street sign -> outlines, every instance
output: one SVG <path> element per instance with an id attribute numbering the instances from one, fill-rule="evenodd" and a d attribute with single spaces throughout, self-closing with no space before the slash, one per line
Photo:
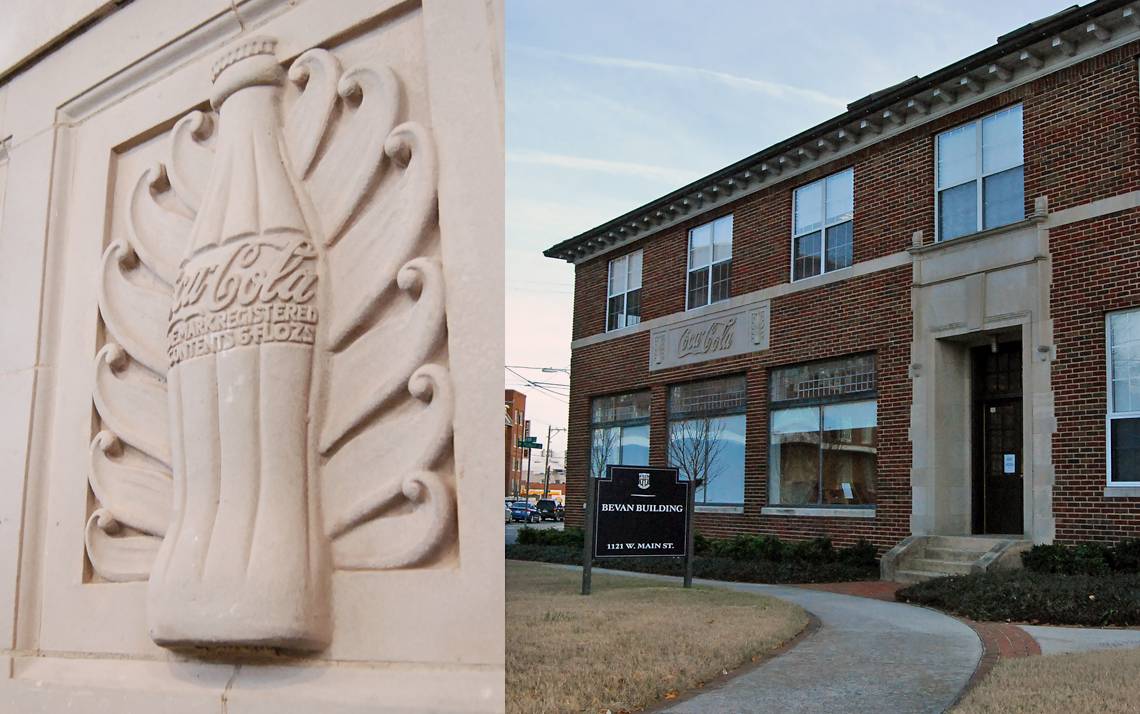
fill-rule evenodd
<path id="1" fill-rule="evenodd" d="M 517 444 L 519 448 L 530 449 L 542 449 L 542 444 L 535 440 L 529 438 L 527 439 L 522 439 L 518 440 Z"/>
<path id="2" fill-rule="evenodd" d="M 597 479 L 594 503 L 593 556 L 597 558 L 663 556 L 686 556 L 689 530 L 689 481 L 678 479 L 678 469 L 609 465 L 605 478 Z"/>

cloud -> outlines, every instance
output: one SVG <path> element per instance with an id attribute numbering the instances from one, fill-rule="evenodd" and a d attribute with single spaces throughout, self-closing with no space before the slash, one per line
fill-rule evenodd
<path id="1" fill-rule="evenodd" d="M 508 151 L 507 156 L 508 163 L 539 165 L 560 168 L 589 171 L 654 180 L 676 185 L 684 185 L 703 175 L 697 171 L 630 162 L 615 161 L 536 151 Z"/>
<path id="2" fill-rule="evenodd" d="M 514 48 L 530 53 L 557 57 L 565 60 L 591 65 L 648 71 L 680 78 L 691 78 L 695 77 L 712 80 L 735 88 L 762 93 L 777 99 L 804 100 L 826 105 L 845 111 L 848 101 L 816 90 L 697 67 L 626 58 L 566 53 L 525 46 L 514 46 Z"/>

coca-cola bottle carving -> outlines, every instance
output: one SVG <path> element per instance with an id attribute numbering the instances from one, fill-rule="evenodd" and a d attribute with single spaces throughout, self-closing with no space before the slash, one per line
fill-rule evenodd
<path id="1" fill-rule="evenodd" d="M 429 129 L 416 121 L 400 122 L 402 93 L 394 71 L 372 61 L 343 69 L 328 49 L 308 49 L 283 70 L 271 38 L 242 39 L 214 65 L 211 103 L 217 114 L 193 110 L 170 131 L 168 158 L 139 175 L 129 196 L 125 235 L 113 236 L 102 257 L 99 303 L 106 339 L 96 355 L 93 400 L 99 419 L 88 479 L 95 500 L 83 535 L 93 577 L 114 581 L 147 581 L 147 617 L 151 637 L 160 645 L 190 650 L 266 647 L 297 651 L 318 651 L 331 641 L 333 572 L 448 566 L 456 561 L 453 430 L 443 271 L 439 259 L 435 152 Z"/>
<path id="2" fill-rule="evenodd" d="M 327 585 L 328 553 L 316 525 L 312 445 L 308 427 L 313 376 L 313 345 L 319 314 L 317 305 L 318 257 L 301 205 L 304 196 L 284 157 L 280 131 L 279 87 L 286 77 L 273 55 L 273 41 L 263 40 L 241 46 L 215 66 L 213 103 L 220 111 L 220 130 L 211 178 L 190 235 L 190 244 L 175 281 L 168 335 L 168 384 L 176 519 L 166 533 L 150 578 L 148 612 L 152 637 L 161 644 L 175 645 L 208 640 L 238 645 L 270 645 L 301 649 L 320 648 L 328 638 Z"/>

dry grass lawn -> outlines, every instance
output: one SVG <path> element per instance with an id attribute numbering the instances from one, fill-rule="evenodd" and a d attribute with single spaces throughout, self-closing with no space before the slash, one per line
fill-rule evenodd
<path id="1" fill-rule="evenodd" d="M 979 685 L 953 710 L 954 714 L 1049 714 L 1061 712 L 1067 714 L 1140 713 L 1140 649 L 1115 649 L 1105 651 L 1001 660 Z"/>
<path id="2" fill-rule="evenodd" d="M 580 596 L 581 573 L 537 564 L 508 562 L 506 579 L 507 649 L 507 710 L 509 714 L 548 712 L 564 713 L 635 710 L 661 700 L 671 691 L 693 688 L 739 666 L 791 639 L 808 624 L 807 614 L 797 606 L 768 597 L 709 588 L 682 589 L 679 583 L 636 577 L 593 575 L 592 596 Z"/>

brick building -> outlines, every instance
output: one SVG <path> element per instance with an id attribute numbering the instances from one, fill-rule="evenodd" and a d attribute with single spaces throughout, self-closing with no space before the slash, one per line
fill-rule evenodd
<path id="1" fill-rule="evenodd" d="M 937 536 L 1001 536 L 1008 543 L 1106 541 L 1140 535 L 1140 30 L 1137 13 L 1125 2 L 1101 0 L 1028 24 L 971 57 L 855 101 L 845 113 L 549 249 L 544 254 L 575 264 L 567 522 L 582 523 L 585 478 L 606 463 L 671 464 L 708 480 L 698 492 L 697 529 L 707 536 L 768 532 L 792 539 L 828 535 L 839 545 L 865 538 L 896 553 Z"/>
<path id="2" fill-rule="evenodd" d="M 516 390 L 505 389 L 505 474 L 504 495 L 514 497 L 523 493 L 526 489 L 522 483 L 525 466 L 526 450 L 518 447 L 517 443 L 527 435 L 525 414 L 526 406 L 526 395 Z"/>

